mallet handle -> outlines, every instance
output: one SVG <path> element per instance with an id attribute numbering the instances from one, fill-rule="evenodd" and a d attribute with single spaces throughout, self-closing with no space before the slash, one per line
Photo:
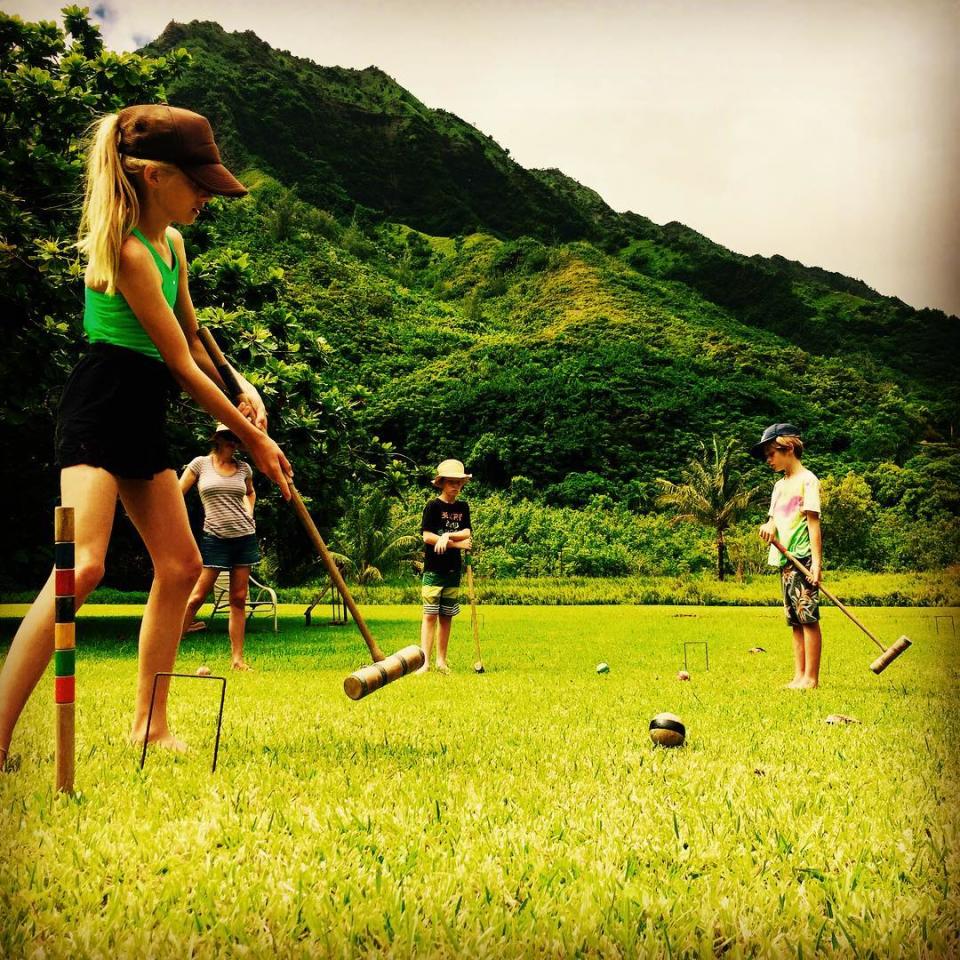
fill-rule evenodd
<path id="1" fill-rule="evenodd" d="M 385 656 L 380 649 L 364 621 L 363 617 L 344 581 L 321 535 L 294 484 L 288 481 L 291 493 L 291 501 L 304 529 L 325 566 L 334 584 L 341 594 L 347 607 L 350 611 L 374 661 L 383 661 Z"/>
<path id="2" fill-rule="evenodd" d="M 465 557 L 467 576 L 468 593 L 471 606 L 471 615 L 472 627 L 476 658 L 476 662 L 482 666 L 482 659 L 479 640 L 479 633 L 473 575 L 471 553 L 467 552 Z"/>
<path id="3" fill-rule="evenodd" d="M 886 652 L 886 648 L 867 627 L 862 624 L 847 608 L 844 604 L 840 601 L 820 583 L 819 590 L 843 613 L 873 641 L 882 651 Z M 812 581 L 812 574 L 800 561 L 775 538 L 771 542 L 774 547 L 793 564 L 796 569 L 806 578 Z"/>
<path id="4" fill-rule="evenodd" d="M 198 330 L 198 336 L 224 382 L 227 393 L 237 402 L 242 396 L 242 392 L 234 372 L 209 329 L 201 326 Z"/>
<path id="5" fill-rule="evenodd" d="M 350 593 L 298 491 L 292 482 L 288 480 L 292 504 L 308 536 L 326 568 L 333 582 L 342 595 L 375 662 L 383 661 L 385 657 L 375 641 Z M 198 331 L 198 335 L 225 384 L 228 393 L 238 402 L 243 394 L 234 372 L 209 329 L 202 327 Z"/>

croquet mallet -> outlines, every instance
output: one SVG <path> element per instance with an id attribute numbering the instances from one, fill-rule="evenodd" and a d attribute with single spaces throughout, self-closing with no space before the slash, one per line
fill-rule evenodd
<path id="1" fill-rule="evenodd" d="M 411 645 L 388 657 L 384 655 L 370 632 L 323 539 L 293 482 L 288 479 L 292 505 L 311 542 L 324 565 L 335 587 L 339 591 L 352 615 L 374 661 L 371 665 L 359 669 L 344 679 L 344 691 L 352 700 L 359 700 L 383 686 L 420 668 L 426 662 L 422 649 L 416 645 Z M 232 369 L 209 329 L 200 328 L 198 334 L 207 352 L 224 382 L 228 392 L 236 402 L 243 398 L 243 392 Z"/>
<path id="2" fill-rule="evenodd" d="M 469 600 L 471 607 L 471 619 L 476 660 L 473 667 L 475 673 L 483 674 L 485 670 L 482 661 L 479 638 L 479 632 L 472 564 L 472 554 L 468 551 L 465 556 Z"/>
<path id="3" fill-rule="evenodd" d="M 819 588 L 822 593 L 878 646 L 883 653 L 869 667 L 875 674 L 879 674 L 894 660 L 898 657 L 911 645 L 911 641 L 906 635 L 902 635 L 897 641 L 888 648 L 884 647 L 880 640 L 865 626 L 831 593 L 820 583 Z M 772 544 L 807 580 L 812 582 L 812 576 L 809 570 L 789 551 L 774 537 Z"/>

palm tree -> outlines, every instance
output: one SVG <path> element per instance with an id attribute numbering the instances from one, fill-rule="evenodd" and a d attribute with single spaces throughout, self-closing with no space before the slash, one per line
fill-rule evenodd
<path id="1" fill-rule="evenodd" d="M 337 548 L 336 558 L 352 568 L 358 583 L 366 584 L 383 580 L 383 570 L 409 556 L 422 540 L 410 531 L 412 521 L 395 507 L 383 491 L 375 488 L 365 488 L 357 499 L 352 502 L 336 528 L 334 542 Z"/>
<path id="2" fill-rule="evenodd" d="M 715 435 L 710 448 L 700 442 L 700 456 L 690 461 L 682 471 L 682 482 L 678 484 L 658 477 L 657 482 L 663 491 L 657 498 L 658 505 L 674 508 L 676 512 L 675 522 L 690 521 L 712 528 L 716 535 L 718 579 L 724 580 L 725 533 L 746 511 L 756 499 L 760 490 L 758 486 L 744 488 L 742 475 L 733 468 L 732 461 L 737 441 L 731 438 L 722 449 Z"/>

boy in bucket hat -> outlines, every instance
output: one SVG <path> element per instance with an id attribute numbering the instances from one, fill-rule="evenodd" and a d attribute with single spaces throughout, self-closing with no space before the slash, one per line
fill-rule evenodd
<path id="1" fill-rule="evenodd" d="M 423 616 L 421 631 L 421 646 L 425 655 L 424 665 L 417 673 L 428 671 L 435 633 L 437 637 L 436 670 L 448 674 L 447 654 L 452 618 L 459 613 L 459 588 L 461 577 L 461 552 L 472 548 L 470 505 L 458 498 L 463 487 L 473 476 L 465 472 L 463 462 L 449 459 L 439 465 L 432 483 L 440 494 L 428 503 L 423 511 L 421 527 L 424 544 L 424 568 L 422 586 Z"/>
<path id="2" fill-rule="evenodd" d="M 812 689 L 818 687 L 822 640 L 819 618 L 819 585 L 822 567 L 822 542 L 820 522 L 820 485 L 817 477 L 801 463 L 804 445 L 798 429 L 790 423 L 776 423 L 766 428 L 760 440 L 750 451 L 753 456 L 766 462 L 775 471 L 784 474 L 775 484 L 768 513 L 769 519 L 759 530 L 760 539 L 771 545 L 767 563 L 781 568 L 783 600 L 787 624 L 792 628 L 795 671 L 793 680 L 785 686 L 791 689 Z M 809 582 L 772 544 L 774 537 L 807 568 L 813 577 Z"/>

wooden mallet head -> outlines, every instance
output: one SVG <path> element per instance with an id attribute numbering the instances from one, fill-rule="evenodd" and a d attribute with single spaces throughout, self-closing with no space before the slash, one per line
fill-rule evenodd
<path id="1" fill-rule="evenodd" d="M 361 668 L 348 676 L 343 685 L 345 694 L 353 700 L 359 700 L 386 685 L 422 667 L 426 661 L 423 650 L 418 645 L 411 645 L 376 663 Z"/>
<path id="2" fill-rule="evenodd" d="M 879 675 L 889 664 L 903 653 L 907 648 L 911 646 L 911 640 L 904 634 L 892 645 L 881 654 L 870 666 L 871 671 Z"/>

